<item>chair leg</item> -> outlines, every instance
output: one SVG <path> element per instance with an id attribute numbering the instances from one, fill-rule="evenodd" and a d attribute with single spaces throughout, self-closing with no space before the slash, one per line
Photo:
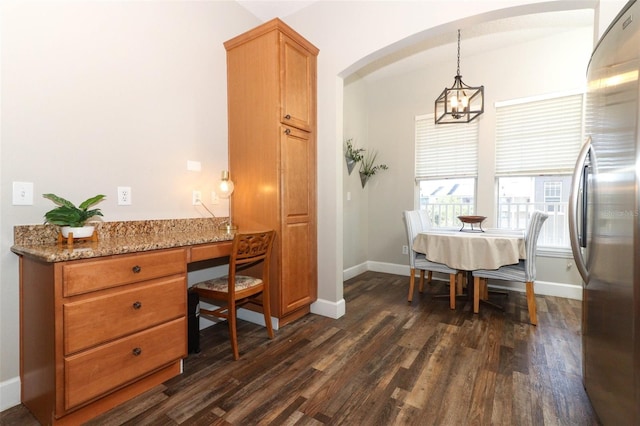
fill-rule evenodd
<path id="1" fill-rule="evenodd" d="M 456 279 L 457 285 L 456 284 L 457 289 L 456 294 L 458 295 L 462 295 L 463 293 L 464 277 L 464 273 L 462 272 L 458 272 L 457 277 L 457 281 Z"/>
<path id="2" fill-rule="evenodd" d="M 425 272 L 424 270 L 420 270 L 419 293 L 423 293 L 424 291 L 425 276 Z M 431 278 L 431 271 L 429 271 L 427 277 L 427 282 L 430 282 Z"/>
<path id="3" fill-rule="evenodd" d="M 533 325 L 537 325 L 537 320 L 536 303 L 534 291 L 534 282 L 526 282 L 526 293 L 530 323 Z"/>
<path id="4" fill-rule="evenodd" d="M 237 337 L 236 324 L 236 310 L 235 301 L 230 301 L 228 308 L 228 313 L 227 318 L 229 329 L 231 344 L 234 357 L 235 361 L 239 359 L 239 354 Z"/>
<path id="5" fill-rule="evenodd" d="M 488 300 L 489 298 L 488 279 L 489 278 L 486 278 L 482 279 L 482 286 L 483 294 L 482 298 L 485 300 Z"/>
<path id="6" fill-rule="evenodd" d="M 414 268 L 410 268 L 410 277 L 409 288 L 408 299 L 408 303 L 411 303 L 412 301 L 413 294 L 414 290 L 415 278 L 415 270 Z"/>
<path id="7" fill-rule="evenodd" d="M 457 274 L 450 274 L 450 309 L 455 310 L 456 306 L 456 297 L 457 283 L 456 285 L 457 279 Z"/>
<path id="8" fill-rule="evenodd" d="M 474 277 L 474 295 L 473 310 L 475 314 L 479 313 L 479 309 L 480 293 L 481 289 L 480 288 L 481 284 L 479 283 L 481 282 L 479 277 Z"/>

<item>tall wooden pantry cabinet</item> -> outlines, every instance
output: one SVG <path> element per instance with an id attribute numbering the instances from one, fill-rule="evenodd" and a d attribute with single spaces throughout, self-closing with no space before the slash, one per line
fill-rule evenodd
<path id="1" fill-rule="evenodd" d="M 231 213 L 233 221 L 242 229 L 262 228 L 266 227 L 276 229 L 277 235 L 273 248 L 270 282 L 271 288 L 272 315 L 279 317 L 279 325 L 283 325 L 306 314 L 317 297 L 316 128 L 316 64 L 318 49 L 279 19 L 274 19 L 258 27 L 228 41 L 224 45 L 227 51 L 229 158 L 230 175 L 235 184 L 235 191 L 231 199 Z"/>

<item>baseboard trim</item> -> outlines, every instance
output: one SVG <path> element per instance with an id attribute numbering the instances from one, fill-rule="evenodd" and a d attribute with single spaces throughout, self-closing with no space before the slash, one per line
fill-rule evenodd
<path id="1" fill-rule="evenodd" d="M 335 302 L 323 299 L 317 299 L 310 307 L 311 313 L 317 314 L 323 316 L 335 319 L 337 319 L 345 315 L 346 311 L 346 303 L 344 299 Z"/>
<path id="2" fill-rule="evenodd" d="M 383 262 L 368 261 L 344 271 L 343 276 L 345 280 L 352 278 L 366 271 L 370 271 L 409 276 L 410 270 L 409 265 L 401 265 Z M 543 281 L 535 281 L 535 292 L 540 295 L 560 297 L 577 300 L 582 300 L 582 287 L 578 285 Z M 515 282 L 495 281 L 489 280 L 489 286 L 493 288 L 509 290 L 514 291 L 525 292 L 524 284 Z M 433 278 L 439 280 L 448 281 L 447 277 L 434 273 Z"/>
<path id="3" fill-rule="evenodd" d="M 20 393 L 21 385 L 19 377 L 16 377 L 0 382 L 0 411 L 3 411 L 17 405 L 21 404 L 20 397 Z"/>
<path id="4" fill-rule="evenodd" d="M 343 271 L 343 281 L 353 278 L 369 270 L 368 267 L 367 262 L 365 262 L 358 265 L 349 268 Z M 408 272 L 407 270 L 407 274 L 408 276 Z"/>

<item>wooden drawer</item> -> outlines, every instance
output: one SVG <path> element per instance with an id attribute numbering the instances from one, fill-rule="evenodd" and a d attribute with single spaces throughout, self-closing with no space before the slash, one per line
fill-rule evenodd
<path id="1" fill-rule="evenodd" d="M 63 284 L 63 296 L 68 297 L 98 290 L 175 274 L 186 273 L 186 249 L 173 249 L 137 254 L 121 255 L 89 261 L 78 261 L 65 263 L 62 268 Z"/>
<path id="2" fill-rule="evenodd" d="M 71 303 L 65 303 L 63 307 L 64 351 L 66 355 L 121 337 L 182 316 L 186 316 L 186 279 L 184 275 L 158 279 L 140 284 L 136 284 L 122 287 L 123 291 L 113 292 Z"/>
<path id="3" fill-rule="evenodd" d="M 187 347 L 186 334 L 186 317 L 175 320 L 78 354 L 70 357 L 66 357 L 64 362 L 65 374 L 65 409 L 70 409 L 107 393 L 186 356 Z"/>
<path id="4" fill-rule="evenodd" d="M 223 242 L 208 244 L 203 244 L 194 246 L 190 248 L 190 257 L 189 262 L 193 262 L 210 259 L 219 258 L 230 255 L 232 247 L 232 242 L 231 241 L 227 242 Z"/>

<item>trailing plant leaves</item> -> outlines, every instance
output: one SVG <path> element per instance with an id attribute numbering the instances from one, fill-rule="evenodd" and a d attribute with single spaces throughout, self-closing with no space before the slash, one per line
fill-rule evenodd
<path id="1" fill-rule="evenodd" d="M 374 165 L 377 158 L 378 153 L 374 150 L 366 153 L 362 162 L 360 166 L 360 172 L 367 176 L 371 176 L 375 175 L 378 171 L 383 170 L 387 170 L 388 166 L 385 164 Z"/>

